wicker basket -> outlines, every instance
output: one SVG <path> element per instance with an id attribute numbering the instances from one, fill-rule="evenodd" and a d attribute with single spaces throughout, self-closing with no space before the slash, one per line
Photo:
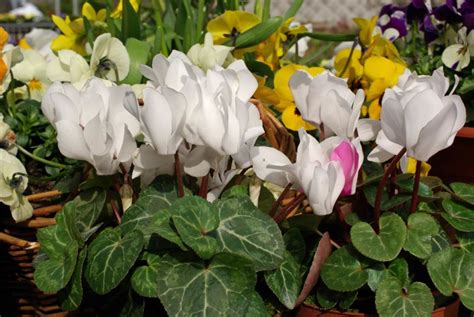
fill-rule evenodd
<path id="1" fill-rule="evenodd" d="M 62 205 L 54 202 L 60 199 L 61 194 L 58 190 L 26 196 L 35 208 L 33 218 L 17 224 L 9 217 L 0 218 L 1 229 L 0 234 L 0 280 L 0 294 L 2 301 L 0 312 L 0 316 L 66 316 L 67 314 L 60 309 L 56 294 L 45 294 L 35 286 L 33 278 L 33 260 L 39 249 L 39 244 L 36 240 L 36 232 L 40 228 L 55 224 L 54 215 L 61 210 Z M 3 212 L 0 214 L 9 216 L 9 212 Z"/>

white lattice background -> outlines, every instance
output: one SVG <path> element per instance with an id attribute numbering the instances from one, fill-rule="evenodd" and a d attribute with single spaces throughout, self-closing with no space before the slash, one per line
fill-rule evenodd
<path id="1" fill-rule="evenodd" d="M 363 17 L 368 18 L 379 13 L 382 6 L 388 3 L 403 2 L 405 1 L 383 0 L 305 0 L 296 18 L 297 21 L 304 22 L 312 22 L 318 27 L 330 29 L 336 27 L 346 28 L 352 26 L 351 18 L 358 17 Z M 273 0 L 271 11 L 272 15 L 280 15 L 284 13 L 290 5 L 292 1 L 284 0 Z M 251 0 L 249 3 L 249 8 L 253 8 L 254 2 Z"/>

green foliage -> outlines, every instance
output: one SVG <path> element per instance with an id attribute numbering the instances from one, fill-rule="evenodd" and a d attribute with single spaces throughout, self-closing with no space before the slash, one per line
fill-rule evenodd
<path id="1" fill-rule="evenodd" d="M 376 293 L 376 301 L 377 311 L 381 317 L 390 317 L 394 316 L 409 317 L 430 317 L 434 306 L 434 300 L 430 290 L 424 283 L 416 282 L 405 288 L 403 287 L 398 279 L 394 277 L 388 277 L 381 282 Z"/>
<path id="2" fill-rule="evenodd" d="M 439 231 L 439 226 L 435 219 L 428 214 L 419 212 L 410 215 L 408 219 L 407 229 L 407 235 L 405 244 L 403 249 L 420 258 L 427 258 L 431 255 L 432 249 L 432 239 Z"/>
<path id="3" fill-rule="evenodd" d="M 459 295 L 462 303 L 469 309 L 474 310 L 474 256 L 459 249 L 448 248 L 433 255 L 428 262 L 428 271 L 431 278 L 436 287 L 443 295 L 448 296 L 455 292 Z"/>
<path id="4" fill-rule="evenodd" d="M 128 38 L 125 44 L 127 51 L 130 57 L 130 65 L 129 72 L 127 76 L 122 82 L 130 85 L 137 84 L 141 84 L 142 76 L 139 69 L 140 65 L 144 64 L 146 65 L 149 58 L 151 48 L 149 44 L 143 41 L 138 40 L 135 38 Z"/>
<path id="5" fill-rule="evenodd" d="M 378 234 L 374 232 L 373 228 L 367 222 L 357 222 L 351 229 L 351 238 L 353 243 L 357 250 L 367 257 L 379 261 L 390 261 L 396 258 L 404 246 L 407 234 L 407 229 L 405 224 L 401 217 L 393 213 L 388 213 L 381 216 L 379 225 L 380 231 Z"/>
<path id="6" fill-rule="evenodd" d="M 467 232 L 474 232 L 474 207 L 466 205 L 461 203 L 445 199 L 442 203 L 443 207 L 446 212 L 442 214 L 443 218 L 447 221 L 456 229 L 460 231 Z"/>

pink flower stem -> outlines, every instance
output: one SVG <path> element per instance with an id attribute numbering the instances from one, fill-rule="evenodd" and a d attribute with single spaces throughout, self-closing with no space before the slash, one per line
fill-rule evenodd
<path id="1" fill-rule="evenodd" d="M 396 167 L 397 164 L 406 152 L 404 147 L 395 157 L 391 162 L 387 169 L 385 171 L 383 177 L 378 186 L 376 195 L 375 199 L 374 210 L 374 229 L 377 234 L 379 233 L 379 226 L 380 212 L 382 200 L 383 190 L 384 192 L 385 185 L 390 176 L 392 172 Z"/>
<path id="2" fill-rule="evenodd" d="M 177 181 L 178 197 L 180 198 L 184 196 L 184 190 L 183 179 L 181 171 L 181 166 L 178 152 L 177 151 L 174 157 L 175 157 L 175 172 Z"/>
<path id="3" fill-rule="evenodd" d="M 417 161 L 415 175 L 414 183 L 413 188 L 411 204 L 410 209 L 410 213 L 415 213 L 418 205 L 418 194 L 420 181 L 421 171 L 422 162 L 421 161 Z"/>
<path id="4" fill-rule="evenodd" d="M 320 142 L 324 141 L 326 137 L 325 132 L 324 125 L 322 122 L 319 126 L 320 134 L 320 140 L 319 140 Z"/>

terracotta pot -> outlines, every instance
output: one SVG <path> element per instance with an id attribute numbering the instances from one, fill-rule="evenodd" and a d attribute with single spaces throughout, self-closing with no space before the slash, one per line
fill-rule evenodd
<path id="1" fill-rule="evenodd" d="M 460 130 L 457 135 L 452 146 L 438 153 L 430 159 L 428 163 L 432 165 L 432 170 L 430 171 L 430 175 L 440 177 L 445 183 L 456 182 L 464 182 L 474 184 L 474 166 L 473 162 L 474 150 L 474 128 L 466 127 Z"/>
<path id="2" fill-rule="evenodd" d="M 316 306 L 312 305 L 302 304 L 296 311 L 295 317 L 376 317 L 379 315 L 361 313 L 341 312 L 333 310 L 327 311 L 322 310 Z M 432 317 L 457 317 L 460 303 L 459 299 L 456 299 L 455 301 L 448 305 L 437 309 L 432 313 Z"/>

